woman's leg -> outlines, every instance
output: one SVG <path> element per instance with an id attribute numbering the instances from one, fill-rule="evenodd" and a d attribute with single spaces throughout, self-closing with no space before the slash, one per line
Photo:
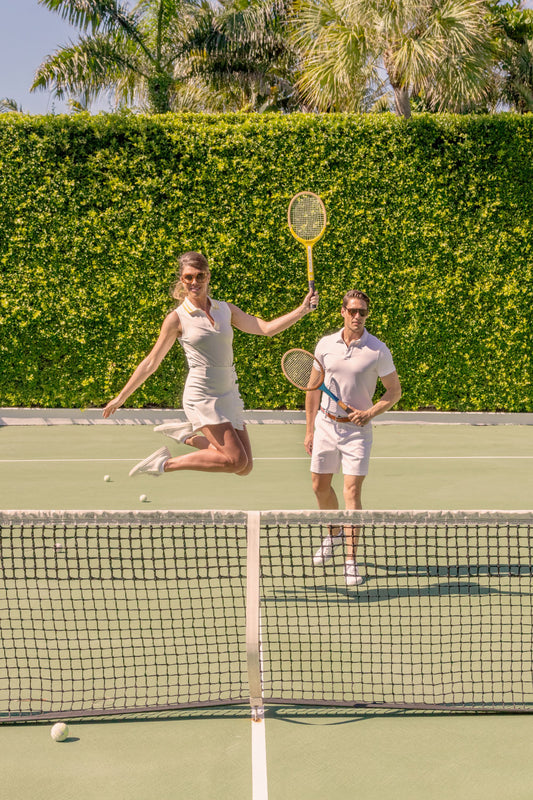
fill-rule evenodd
<path id="1" fill-rule="evenodd" d="M 200 442 L 200 449 L 192 453 L 168 459 L 165 464 L 164 471 L 195 470 L 199 471 L 232 473 L 244 475 L 251 471 L 251 448 L 246 430 L 237 432 L 229 422 L 215 425 L 205 425 L 202 430 L 203 436 L 192 436 L 193 439 L 205 439 L 207 446 Z"/>
<path id="2" fill-rule="evenodd" d="M 253 459 L 251 443 L 249 437 L 246 426 L 244 426 L 243 430 L 236 430 L 236 433 L 246 453 L 248 461 L 246 467 L 242 470 L 236 473 L 237 475 L 244 476 L 248 475 L 252 471 L 253 467 Z"/>

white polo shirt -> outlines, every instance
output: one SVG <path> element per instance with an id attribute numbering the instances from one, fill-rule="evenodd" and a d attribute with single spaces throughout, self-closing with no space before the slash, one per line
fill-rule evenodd
<path id="1" fill-rule="evenodd" d="M 342 334 L 344 329 L 322 338 L 318 343 L 315 350 L 315 356 L 323 367 L 325 372 L 325 385 L 347 405 L 360 410 L 366 410 L 372 406 L 378 378 L 383 377 L 395 371 L 392 355 L 387 346 L 376 337 L 369 333 L 366 329 L 360 339 L 346 346 Z M 324 393 L 322 393 L 321 408 L 336 416 L 345 416 L 346 412 Z"/>
<path id="2" fill-rule="evenodd" d="M 233 367 L 233 330 L 231 322 L 231 311 L 227 303 L 210 298 L 210 311 L 214 324 L 209 319 L 206 313 L 192 304 L 188 298 L 176 309 L 181 324 L 182 334 L 179 341 L 185 352 L 189 369 L 209 367 Z"/>

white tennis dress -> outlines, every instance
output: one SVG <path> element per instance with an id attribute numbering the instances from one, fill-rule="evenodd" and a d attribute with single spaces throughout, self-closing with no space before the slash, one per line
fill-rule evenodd
<path id="1" fill-rule="evenodd" d="M 231 323 L 231 312 L 227 303 L 211 299 L 210 313 L 214 321 L 214 326 L 205 312 L 197 308 L 187 299 L 176 309 L 181 324 L 182 334 L 179 340 L 184 350 L 189 369 L 183 393 L 183 409 L 194 430 L 200 429 L 205 425 L 211 425 L 230 422 L 236 430 L 244 430 L 244 405 L 239 393 L 237 376 L 233 363 L 233 329 Z"/>

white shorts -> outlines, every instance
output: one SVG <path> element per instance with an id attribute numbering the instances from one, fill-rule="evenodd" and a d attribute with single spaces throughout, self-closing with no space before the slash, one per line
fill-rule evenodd
<path id="1" fill-rule="evenodd" d="M 326 417 L 320 410 L 316 417 L 310 471 L 319 474 L 333 474 L 338 473 L 341 467 L 344 475 L 359 476 L 364 476 L 368 474 L 370 455 L 372 443 L 372 428 L 371 423 L 361 428 L 351 423 L 338 423 Z"/>

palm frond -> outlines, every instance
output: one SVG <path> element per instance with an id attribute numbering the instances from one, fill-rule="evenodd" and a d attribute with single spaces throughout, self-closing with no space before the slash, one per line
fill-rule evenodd
<path id="1" fill-rule="evenodd" d="M 3 97 L 5 98 L 0 99 L 0 113 L 23 113 L 23 108 L 12 98 Z"/>
<path id="2" fill-rule="evenodd" d="M 81 30 L 86 31 L 90 28 L 93 31 L 108 31 L 120 27 L 130 34 L 136 30 L 137 17 L 126 4 L 122 4 L 116 0 L 38 0 L 38 3 L 46 8 L 59 14 L 63 19 Z"/>
<path id="3" fill-rule="evenodd" d="M 81 38 L 77 44 L 62 48 L 43 62 L 37 71 L 30 91 L 41 89 L 52 89 L 57 97 L 61 98 L 67 94 L 85 94 L 87 99 L 94 100 L 101 91 L 112 89 L 124 74 L 146 76 L 136 51 L 126 42 L 112 34 L 102 34 Z"/>

